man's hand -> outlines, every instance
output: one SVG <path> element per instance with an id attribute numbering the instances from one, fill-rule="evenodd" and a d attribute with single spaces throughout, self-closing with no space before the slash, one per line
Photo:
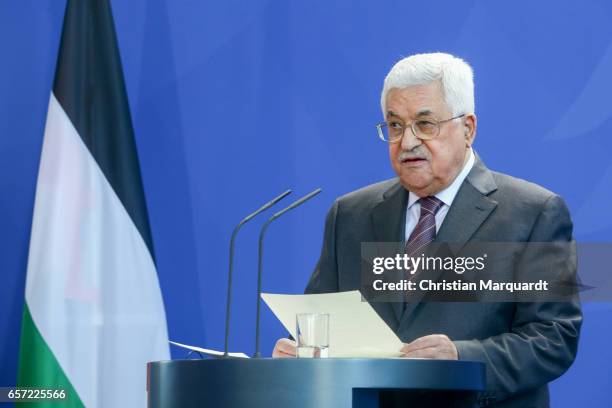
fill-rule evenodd
<path id="1" fill-rule="evenodd" d="M 287 338 L 280 338 L 276 343 L 272 355 L 273 358 L 292 358 L 296 356 L 296 345 L 295 341 L 293 341 Z"/>
<path id="2" fill-rule="evenodd" d="M 411 358 L 426 358 L 437 359 L 458 360 L 458 353 L 455 345 L 446 335 L 440 334 L 434 334 L 421 337 L 410 343 L 405 344 L 400 351 L 405 355 L 402 357 Z"/>

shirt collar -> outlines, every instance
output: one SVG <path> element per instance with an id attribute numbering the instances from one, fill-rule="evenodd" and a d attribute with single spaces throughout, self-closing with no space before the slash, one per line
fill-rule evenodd
<path id="1" fill-rule="evenodd" d="M 442 201 L 446 205 L 450 207 L 456 196 L 460 187 L 474 165 L 475 157 L 472 149 L 470 147 L 469 152 L 469 157 L 463 168 L 452 183 L 444 189 L 437 193 L 435 197 Z M 409 191 L 408 208 L 410 208 L 414 203 L 418 201 L 419 197 L 414 193 Z"/>

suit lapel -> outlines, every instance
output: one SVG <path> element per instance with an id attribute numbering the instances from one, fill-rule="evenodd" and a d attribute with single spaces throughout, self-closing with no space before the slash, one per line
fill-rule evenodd
<path id="1" fill-rule="evenodd" d="M 469 240 L 489 216 L 497 205 L 496 201 L 487 196 L 498 188 L 491 173 L 477 155 L 476 160 L 472 169 L 462 184 L 436 236 L 435 243 L 446 243 L 453 244 L 453 250 L 459 251 Z M 418 290 L 406 305 L 400 320 L 400 331 L 413 319 L 417 308 L 425 293 Z M 440 277 L 441 271 L 437 271 L 428 274 L 426 278 L 435 281 Z"/>
<path id="2" fill-rule="evenodd" d="M 373 224 L 374 237 L 376 242 L 396 242 L 403 239 L 403 231 L 406 224 L 401 222 L 405 219 L 405 208 L 408 195 L 407 191 L 400 185 L 398 181 L 383 194 L 383 200 L 376 205 L 372 211 L 371 216 Z"/>
<path id="3" fill-rule="evenodd" d="M 398 181 L 392 187 L 383 194 L 383 200 L 373 208 L 371 215 L 374 237 L 376 242 L 400 243 L 397 251 L 403 251 L 401 242 L 404 240 L 406 205 L 408 196 L 407 192 Z M 372 307 L 379 308 L 391 307 L 398 323 L 399 323 L 403 310 L 403 297 L 401 293 L 397 293 L 397 299 L 394 298 L 392 302 L 373 302 Z"/>
<path id="4" fill-rule="evenodd" d="M 464 182 L 458 194 L 442 224 L 434 242 L 458 244 L 453 248 L 461 249 L 473 235 L 496 207 L 497 203 L 493 200 L 483 195 L 479 192 L 469 183 Z"/>

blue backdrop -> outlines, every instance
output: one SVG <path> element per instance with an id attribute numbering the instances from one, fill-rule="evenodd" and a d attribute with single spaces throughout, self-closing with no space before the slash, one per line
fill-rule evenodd
<path id="1" fill-rule="evenodd" d="M 445 1 L 207 1 L 132 0 L 112 2 L 139 152 L 171 339 L 212 348 L 222 348 L 228 241 L 234 223 L 269 198 L 291 187 L 297 197 L 320 185 L 323 195 L 273 225 L 268 233 L 264 291 L 301 293 L 318 257 L 325 213 L 337 196 L 364 185 L 393 176 L 385 145 L 376 138 L 374 124 L 380 120 L 379 94 L 385 73 L 398 58 L 418 52 L 441 50 L 462 56 L 474 66 L 479 127 L 475 147 L 490 168 L 534 181 L 564 196 L 575 220 L 575 235 L 580 242 L 612 241 L 612 218 L 609 212 L 612 199 L 612 104 L 612 3 L 605 1 Z M 0 42 L 4 57 L 0 66 L 0 334 L 0 385 L 14 385 L 32 209 L 45 119 L 63 16 L 64 0 L 23 0 L 0 3 Z M 584 304 L 585 319 L 578 358 L 568 373 L 552 384 L 553 407 L 610 406 L 609 386 L 612 382 L 611 303 Z M 261 221 L 246 226 L 237 243 L 236 280 L 231 349 L 253 353 L 257 232 Z M 263 317 L 263 346 L 269 356 L 274 340 L 285 333 L 266 308 Z M 184 356 L 183 351 L 173 350 L 174 357 Z"/>

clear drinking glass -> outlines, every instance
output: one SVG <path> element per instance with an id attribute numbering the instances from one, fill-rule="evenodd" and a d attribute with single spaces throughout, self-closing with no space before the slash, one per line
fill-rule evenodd
<path id="1" fill-rule="evenodd" d="M 296 357 L 301 358 L 327 358 L 329 355 L 329 314 L 323 313 L 302 313 L 296 315 L 296 324 L 297 344 Z"/>

